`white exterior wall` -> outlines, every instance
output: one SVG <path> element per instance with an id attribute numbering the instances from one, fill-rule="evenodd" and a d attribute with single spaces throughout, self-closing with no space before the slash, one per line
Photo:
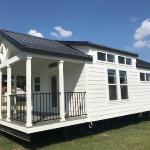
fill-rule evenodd
<path id="1" fill-rule="evenodd" d="M 64 65 L 64 91 L 67 92 L 85 92 L 85 73 L 84 64 L 74 63 L 65 62 Z M 35 93 L 45 93 L 52 92 L 51 87 L 51 77 L 55 75 L 56 75 L 57 79 L 57 90 L 58 88 L 58 66 L 53 68 L 48 68 L 48 62 L 50 61 L 46 61 L 46 62 L 41 64 L 37 69 L 33 68 L 32 79 L 32 92 Z M 47 95 L 48 97 L 50 96 L 49 102 L 48 100 L 47 103 L 43 104 L 45 105 L 44 108 L 42 103 L 41 107 L 42 105 L 41 111 L 45 112 L 44 111 L 47 105 L 52 108 L 50 110 L 56 109 L 55 110 L 55 111 L 59 111 L 58 108 L 52 107 L 52 95 Z M 39 92 L 35 92 L 34 87 L 34 81 L 35 77 L 40 77 L 40 90 Z M 35 97 L 36 102 L 40 104 L 40 100 L 43 100 L 43 97 L 40 97 L 40 95 L 38 95 Z M 40 105 L 36 105 L 34 102 L 33 104 L 35 104 L 34 108 L 36 112 L 37 111 L 40 110 Z M 70 100 L 74 102 L 73 97 L 68 101 L 68 104 Z M 57 102 L 58 104 L 58 101 Z"/>
<path id="2" fill-rule="evenodd" d="M 90 63 L 86 65 L 87 84 L 88 94 L 88 113 L 89 121 L 93 121 L 105 119 L 122 116 L 141 112 L 148 111 L 150 110 L 150 82 L 141 82 L 139 72 L 143 72 L 143 70 L 136 69 L 136 59 L 132 57 L 132 66 L 119 64 L 117 61 L 118 54 L 114 54 L 116 55 L 116 63 L 103 62 L 98 60 L 97 59 L 97 51 L 100 51 L 95 49 L 88 52 L 93 55 L 93 63 Z M 115 69 L 117 72 L 117 79 L 119 83 L 119 70 L 123 70 L 127 72 L 128 92 L 129 98 L 128 100 L 122 100 L 120 99 L 112 101 L 109 100 L 108 82 L 107 69 Z M 144 70 L 144 71 L 150 74 L 150 70 Z M 120 93 L 120 88 L 118 91 L 118 96 Z M 128 57 L 130 56 L 126 56 L 124 57 Z M 118 82 L 118 86 L 120 86 L 119 84 Z M 120 53 L 119 56 L 121 56 Z"/>
<path id="3" fill-rule="evenodd" d="M 65 92 L 73 92 L 75 91 L 80 92 L 85 92 L 85 69 L 84 64 L 74 63 L 65 62 L 64 65 L 64 86 Z M 51 90 L 51 77 L 55 75 L 57 76 L 57 79 L 58 79 L 58 67 L 50 68 L 48 68 L 48 63 L 44 63 L 37 69 L 36 70 L 33 68 L 32 81 L 33 79 L 32 84 L 33 85 L 32 89 L 34 93 L 34 78 L 36 77 L 40 77 L 41 83 L 41 91 L 39 92 L 50 92 Z M 58 84 L 58 80 L 57 80 L 57 84 Z"/>
<path id="4" fill-rule="evenodd" d="M 140 79 L 139 72 L 143 72 L 150 73 L 150 70 L 138 69 L 136 67 L 136 59 L 132 58 L 133 66 L 123 65 L 119 65 L 116 60 L 116 63 L 112 63 L 102 62 L 97 60 L 97 51 L 102 51 L 107 52 L 104 50 L 92 49 L 88 47 L 79 48 L 81 47 L 75 47 L 86 53 L 93 56 L 93 62 L 87 62 L 85 65 L 83 64 L 67 62 L 64 63 L 64 84 L 66 92 L 75 92 L 73 91 L 81 92 L 86 91 L 86 96 L 88 119 L 70 121 L 62 122 L 56 124 L 50 124 L 46 127 L 40 127 L 32 130 L 32 132 L 43 131 L 41 130 L 51 129 L 87 122 L 100 120 L 107 119 L 120 116 L 141 112 L 148 111 L 150 110 L 150 82 L 141 82 Z M 119 70 L 123 70 L 127 71 L 128 90 L 129 96 L 129 100 L 121 100 L 121 99 L 114 101 L 110 101 L 109 99 L 108 84 L 107 69 L 114 69 L 118 72 Z M 41 81 L 41 92 L 51 92 L 51 84 L 50 77 L 54 75 L 58 75 L 58 67 L 52 68 L 48 68 L 48 65 L 53 62 L 49 60 L 46 61 L 43 57 L 41 60 L 36 62 L 33 57 L 32 64 L 32 90 L 34 94 L 34 77 L 40 77 Z M 16 75 L 25 75 L 25 66 L 20 66 L 18 65 L 16 69 L 15 66 L 18 62 L 12 67 L 12 73 L 16 73 Z M 14 48 L 16 53 L 8 53 L 8 58 L 14 56 L 18 51 Z M 5 45 L 10 45 L 6 41 Z M 119 54 L 116 53 L 116 59 Z M 23 128 L 19 130 L 24 131 Z M 120 78 L 118 77 L 117 81 Z"/>

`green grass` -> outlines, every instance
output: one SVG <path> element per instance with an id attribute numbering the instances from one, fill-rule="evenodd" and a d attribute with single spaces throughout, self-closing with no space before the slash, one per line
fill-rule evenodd
<path id="1" fill-rule="evenodd" d="M 70 141 L 58 142 L 54 144 L 46 144 L 43 146 L 36 149 L 43 150 L 150 150 L 150 121 L 144 121 L 139 123 L 131 125 L 126 126 L 118 129 L 114 129 L 100 133 L 76 139 Z M 0 150 L 21 150 L 25 149 L 24 147 L 13 141 L 1 135 L 0 138 Z"/>

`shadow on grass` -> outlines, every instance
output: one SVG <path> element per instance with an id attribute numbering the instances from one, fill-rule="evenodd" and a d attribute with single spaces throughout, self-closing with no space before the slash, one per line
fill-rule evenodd
<path id="1" fill-rule="evenodd" d="M 2 134 L 2 135 L 19 144 L 26 148 L 33 150 L 47 146 L 51 144 L 62 143 L 60 142 L 70 141 L 74 139 L 80 138 L 96 134 L 104 132 L 109 130 L 116 129 L 133 124 L 137 124 L 143 121 L 148 121 L 150 120 L 150 116 L 149 112 L 143 113 L 143 115 L 144 116 L 140 117 L 136 114 L 137 115 L 133 115 L 116 118 L 105 120 L 94 122 L 93 123 L 93 128 L 91 129 L 89 128 L 89 124 L 84 124 L 62 128 L 50 131 L 43 132 L 34 134 L 31 135 L 32 142 L 26 142 L 18 139 L 6 134 Z"/>

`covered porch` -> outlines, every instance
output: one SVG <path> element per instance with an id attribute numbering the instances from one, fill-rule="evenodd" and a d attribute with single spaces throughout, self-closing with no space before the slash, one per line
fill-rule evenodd
<path id="1" fill-rule="evenodd" d="M 81 119 L 85 118 L 87 114 L 86 97 L 85 74 L 85 63 L 81 62 L 64 59 L 53 57 L 49 57 L 37 55 L 25 55 L 20 56 L 15 56 L 9 59 L 4 63 L 0 67 L 0 119 L 4 121 L 29 127 L 45 124 L 49 124 L 59 122 L 64 122 L 72 120 Z M 3 93 L 3 82 L 5 81 L 6 89 L 7 89 L 5 93 Z"/>

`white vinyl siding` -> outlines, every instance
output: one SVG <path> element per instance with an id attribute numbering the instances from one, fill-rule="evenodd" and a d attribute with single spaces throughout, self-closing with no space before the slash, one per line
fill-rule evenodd
<path id="1" fill-rule="evenodd" d="M 139 72 L 143 71 L 139 71 L 136 67 L 136 62 L 135 58 L 132 58 L 132 65 L 120 65 L 117 63 L 110 63 L 99 61 L 94 61 L 92 65 L 92 63 L 87 64 L 87 71 L 86 69 L 87 74 L 88 102 L 88 113 L 89 121 L 100 120 L 116 117 L 127 115 L 140 112 L 147 111 L 148 111 L 150 107 L 150 103 L 149 99 L 150 95 L 150 82 L 139 82 Z M 108 69 L 112 69 L 116 70 L 117 77 L 119 77 L 119 71 L 126 71 L 127 80 L 128 98 L 129 99 L 121 99 L 121 94 L 119 78 L 117 78 L 118 90 L 118 100 L 114 101 L 110 101 L 109 98 L 108 79 L 108 75 L 107 71 Z M 93 57 L 97 56 L 97 52 L 93 53 Z M 150 74 L 150 70 L 146 72 Z M 123 56 L 128 59 L 128 56 Z M 113 54 L 117 57 L 119 56 L 115 54 Z"/>

